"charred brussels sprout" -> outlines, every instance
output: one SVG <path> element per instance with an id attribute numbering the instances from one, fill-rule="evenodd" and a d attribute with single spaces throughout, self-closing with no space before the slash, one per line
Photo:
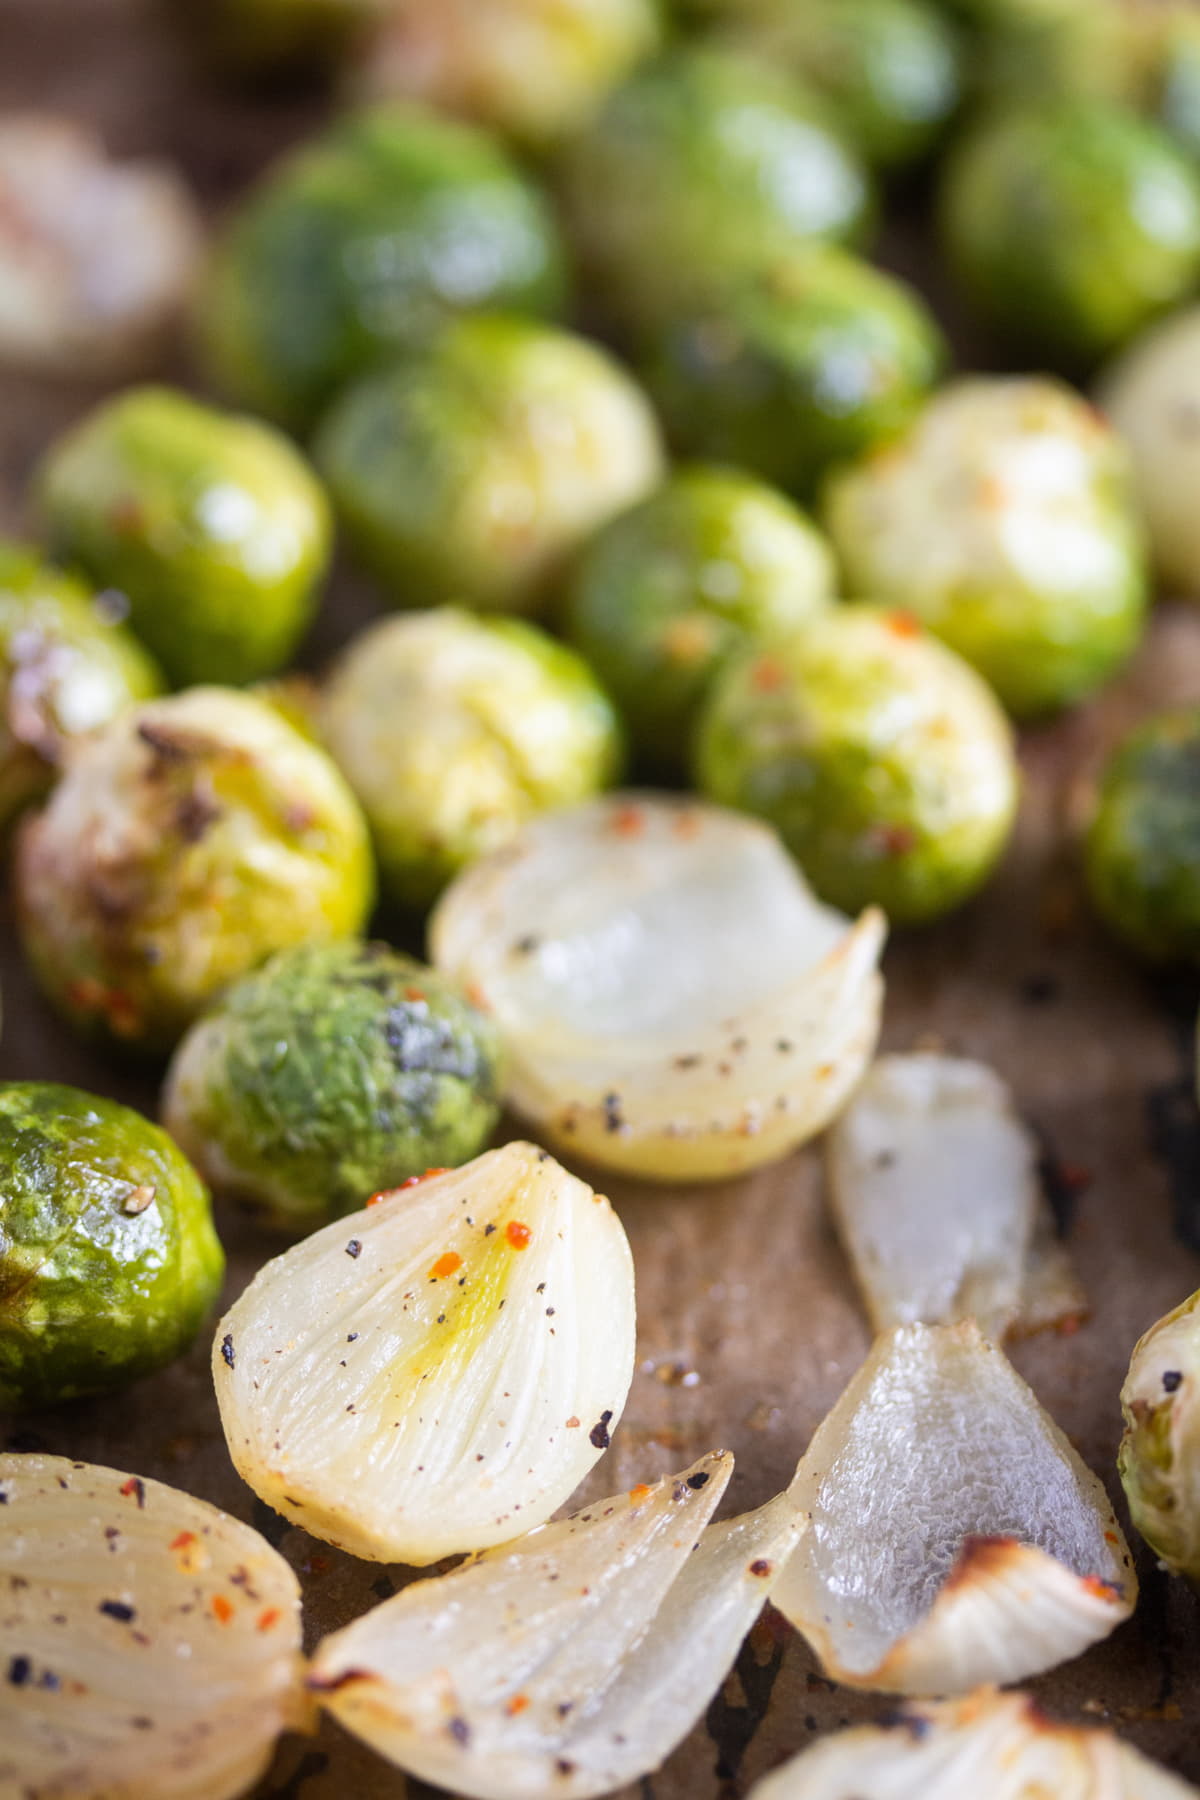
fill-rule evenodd
<path id="1" fill-rule="evenodd" d="M 574 573 L 567 604 L 566 632 L 615 698 L 638 752 L 651 766 L 672 771 L 685 765 L 696 714 L 720 669 L 742 648 L 801 627 L 824 608 L 833 595 L 834 564 L 828 545 L 802 512 L 770 487 L 733 470 L 697 467 L 678 472 L 655 494 L 605 527 L 586 547 Z"/>
<path id="2" fill-rule="evenodd" d="M 421 99 L 475 119 L 535 149 L 543 149 L 580 129 L 610 89 L 659 42 L 660 24 L 657 0 L 404 0 L 393 6 L 366 51 L 358 83 L 370 93 Z"/>
<path id="3" fill-rule="evenodd" d="M 831 480 L 824 515 L 841 560 L 848 592 L 908 609 L 984 674 L 1015 716 L 1035 716 L 1068 705 L 1094 690 L 1127 658 L 1137 643 L 1148 597 L 1144 547 L 1125 450 L 1102 419 L 1066 387 L 1050 380 L 978 378 L 957 383 L 932 400 L 904 437 Z"/>
<path id="4" fill-rule="evenodd" d="M 271 673 L 287 662 L 309 624 L 330 553 L 330 523 L 326 497 L 307 464 L 283 435 L 255 420 L 219 413 L 171 389 L 149 387 L 130 390 L 101 406 L 51 448 L 38 476 L 40 501 L 53 546 L 99 584 L 127 595 L 132 625 L 177 685 L 209 681 L 240 683 Z"/>
<path id="5" fill-rule="evenodd" d="M 237 691 L 197 688 L 179 696 L 134 707 L 80 746 L 43 812 L 28 821 L 17 844 L 16 879 L 20 934 L 47 995 L 79 1027 L 153 1050 L 168 1048 L 215 994 L 277 950 L 301 942 L 351 937 L 361 929 L 373 899 L 373 872 L 365 823 L 352 795 L 325 753 L 296 733 L 270 705 Z"/>
<path id="6" fill-rule="evenodd" d="M 870 210 L 869 181 L 856 155 L 843 143 L 822 103 L 782 72 L 743 56 L 707 49 L 669 53 L 635 74 L 613 94 L 593 125 L 572 144 L 564 160 L 563 184 L 570 227 L 596 294 L 612 318 L 627 328 L 668 322 L 681 310 L 708 303 L 753 270 L 808 239 L 858 239 L 864 232 Z"/>
<path id="7" fill-rule="evenodd" d="M 969 298 L 987 320 L 1030 352 L 1072 369 L 1088 367 L 1190 291 L 1200 272 L 1200 177 L 1162 130 L 1117 106 L 1067 99 L 986 121 L 947 163 L 941 200 L 942 230 L 946 251 Z"/>
<path id="8" fill-rule="evenodd" d="M 1164 586 L 1178 595 L 1200 600 L 1200 371 L 1200 307 L 1189 307 L 1140 338 L 1108 373 L 1100 389 L 1100 404 L 1129 449 L 1140 511 L 1148 529 L 1152 556 Z"/>
<path id="9" fill-rule="evenodd" d="M 1086 870 L 1091 897 L 1103 918 L 1126 943 L 1151 961 L 1200 961 L 1200 708 L 1192 707 L 1160 714 L 1133 732 L 1115 752 L 1104 774 L 1086 843 Z"/>
<path id="10" fill-rule="evenodd" d="M 672 441 L 685 452 L 739 463 L 791 490 L 809 494 L 828 464 L 852 458 L 905 425 L 942 370 L 946 354 L 939 329 L 918 295 L 853 255 L 831 247 L 815 247 L 795 254 L 746 279 L 716 307 L 681 312 L 654 335 L 644 373 Z"/>
<path id="11" fill-rule="evenodd" d="M 200 308 L 204 354 L 215 381 L 237 400 L 297 428 L 308 425 L 338 389 L 364 369 L 423 342 L 448 318 L 465 311 L 498 308 L 541 315 L 559 311 L 566 282 L 559 239 L 547 202 L 487 134 L 414 107 L 392 106 L 355 114 L 269 172 L 236 215 L 217 248 Z"/>
<path id="12" fill-rule="evenodd" d="M 397 1186 L 431 1167 L 457 1167 L 483 1150 L 499 1115 L 500 1047 L 495 1027 L 446 978 L 381 944 L 310 945 L 283 952 L 232 988 L 187 1034 L 173 1059 L 164 1102 L 164 1123 L 217 1191 L 245 1203 L 273 1228 L 299 1235 L 364 1206 L 375 1192 Z"/>
<path id="13" fill-rule="evenodd" d="M 1134 1525 L 1158 1558 L 1194 1582 L 1200 1581 L 1200 1320 L 1200 1296 L 1196 1294 L 1158 1322 L 1137 1343 L 1120 1397 L 1126 1426 L 1117 1464 Z"/>
<path id="14" fill-rule="evenodd" d="M 388 0 L 175 0 L 176 9 L 199 44 L 220 69 L 235 74 L 269 79 L 279 75 L 325 73 L 337 64 L 370 23 L 383 16 Z"/>
<path id="15" fill-rule="evenodd" d="M 70 742 L 105 724 L 131 702 L 150 698 L 161 691 L 162 679 L 149 656 L 121 622 L 125 608 L 119 595 L 96 596 L 70 576 L 49 568 L 23 547 L 0 541 L 0 839 L 18 811 L 49 788 Z"/>
<path id="16" fill-rule="evenodd" d="M 745 50 L 794 72 L 831 103 L 841 130 L 865 159 L 874 166 L 886 169 L 914 161 L 930 149 L 958 107 L 961 85 L 957 37 L 937 8 L 923 0 L 808 0 L 798 7 L 793 0 L 757 0 L 736 40 Z"/>
<path id="17" fill-rule="evenodd" d="M 125 1106 L 63 1086 L 43 1082 L 0 1085 L 0 1410 L 46 1406 L 117 1387 L 169 1363 L 188 1347 L 217 1297 L 225 1265 L 202 1182 L 165 1132 Z"/>
<path id="18" fill-rule="evenodd" d="M 326 742 L 364 807 L 372 830 L 384 885 L 401 904 L 425 907 L 461 867 L 507 840 L 523 822 L 542 811 L 584 800 L 611 783 L 621 767 L 621 739 L 612 706 L 581 659 L 536 627 L 519 620 L 479 618 L 448 608 L 384 622 L 363 634 L 345 653 L 330 679 L 323 715 Z"/>
<path id="19" fill-rule="evenodd" d="M 510 317 L 479 316 L 451 324 L 427 350 L 359 381 L 333 409 L 319 435 L 316 452 L 348 538 L 397 604 L 416 606 L 457 598 L 483 608 L 526 611 L 539 607 L 567 555 L 599 525 L 650 490 L 661 476 L 662 460 L 657 425 L 641 390 L 607 354 L 582 338 Z"/>
<path id="20" fill-rule="evenodd" d="M 909 615 L 858 605 L 833 609 L 788 641 L 745 657 L 721 677 L 700 723 L 696 764 L 699 786 L 712 799 L 765 818 L 778 830 L 821 898 L 851 913 L 877 902 L 897 924 L 929 920 L 957 906 L 983 883 L 1006 844 L 1016 809 L 1018 781 L 1010 728 L 987 687 L 964 662 L 924 633 Z"/>

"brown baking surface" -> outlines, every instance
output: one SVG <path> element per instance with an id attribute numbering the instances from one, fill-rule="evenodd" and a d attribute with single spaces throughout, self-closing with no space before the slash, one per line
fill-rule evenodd
<path id="1" fill-rule="evenodd" d="M 1024 741 L 1026 791 L 1019 839 L 999 878 L 980 902 L 938 928 L 897 941 L 888 953 L 887 1046 L 929 1041 L 994 1062 L 1041 1134 L 1094 1313 L 1074 1335 L 1038 1337 L 1012 1350 L 1017 1366 L 1110 1487 L 1120 1424 L 1116 1393 L 1139 1332 L 1200 1284 L 1200 1262 L 1175 1229 L 1181 1197 L 1200 1223 L 1200 1126 L 1191 1092 L 1194 992 L 1183 981 L 1141 976 L 1090 923 L 1074 871 L 1072 846 L 1086 774 L 1124 725 L 1161 701 L 1200 698 L 1200 611 L 1164 607 L 1133 670 L 1096 705 Z M 639 1371 L 613 1448 L 589 1482 L 588 1495 L 619 1491 L 724 1444 L 739 1458 L 728 1503 L 734 1511 L 763 1502 L 785 1484 L 811 1433 L 864 1355 L 869 1334 L 823 1208 L 818 1155 L 811 1152 L 726 1189 L 670 1195 L 622 1183 L 613 1191 L 634 1244 L 640 1299 Z M 0 0 L 0 107 L 51 106 L 97 122 L 121 152 L 162 151 L 179 158 L 210 204 L 220 206 L 270 154 L 301 136 L 317 116 L 311 101 L 242 102 L 193 83 L 149 7 L 132 0 Z M 256 1504 L 225 1456 L 203 1344 L 186 1362 L 118 1397 L 8 1424 L 8 1443 L 100 1461 L 170 1481 L 260 1525 L 302 1575 L 312 1633 L 343 1623 L 391 1591 L 403 1572 L 357 1562 L 308 1538 Z M 824 1683 L 803 1643 L 769 1612 L 703 1722 L 662 1771 L 628 1792 L 631 1800 L 725 1800 L 826 1728 L 871 1717 L 883 1703 Z M 1136 1616 L 1107 1644 L 1033 1686 L 1060 1717 L 1106 1719 L 1179 1772 L 1200 1782 L 1200 1615 L 1195 1598 L 1139 1548 L 1142 1599 Z M 121 1067 L 79 1046 L 39 1002 L 16 954 L 6 896 L 0 887 L 1 1078 L 52 1078 L 99 1089 L 153 1111 L 155 1072 Z M 285 1741 L 259 1800 L 389 1800 L 426 1794 L 328 1723 L 314 1741 Z M 0 376 L 0 530 L 19 527 L 23 484 L 42 444 L 93 397 L 92 392 Z M 224 1211 L 218 1219 L 230 1253 L 229 1299 L 276 1246 Z M 334 588 L 317 651 L 343 637 L 365 615 L 364 595 L 344 579 Z"/>

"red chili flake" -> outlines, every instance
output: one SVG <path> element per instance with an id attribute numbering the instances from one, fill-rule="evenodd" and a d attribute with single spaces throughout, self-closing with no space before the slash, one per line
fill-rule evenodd
<path id="1" fill-rule="evenodd" d="M 1104 1580 L 1096 1576 L 1083 1577 L 1082 1585 L 1087 1592 L 1098 1598 L 1109 1600 L 1119 1596 L 1121 1591 L 1118 1584 Z"/>
<path id="2" fill-rule="evenodd" d="M 773 1565 L 768 1559 L 757 1559 L 749 1565 L 749 1572 L 757 1578 L 766 1578 L 772 1573 Z"/>
<path id="3" fill-rule="evenodd" d="M 518 1250 L 523 1250 L 528 1247 L 532 1237 L 532 1231 L 528 1226 L 518 1221 L 512 1220 L 507 1223 L 505 1231 L 506 1240 L 511 1247 Z"/>
<path id="4" fill-rule="evenodd" d="M 409 987 L 404 990 L 404 998 L 413 1003 L 424 1003 L 426 1000 L 426 995 L 421 989 L 414 987 Z"/>
<path id="5" fill-rule="evenodd" d="M 1106 1542 L 1114 1546 L 1118 1545 L 1120 1541 L 1116 1533 L 1107 1530 L 1103 1535 Z"/>
<path id="6" fill-rule="evenodd" d="M 905 638 L 916 638 L 922 636 L 922 627 L 918 619 L 911 613 L 897 609 L 887 615 L 884 622 L 893 635 Z"/>
<path id="7" fill-rule="evenodd" d="M 211 1609 L 214 1615 L 221 1624 L 228 1624 L 234 1616 L 234 1608 L 231 1602 L 222 1594 L 217 1594 L 212 1597 L 211 1604 Z"/>
<path id="8" fill-rule="evenodd" d="M 907 854 L 915 848 L 917 841 L 916 834 L 911 828 L 897 825 L 882 825 L 873 829 L 870 835 L 872 844 L 886 856 L 899 856 Z"/>
<path id="9" fill-rule="evenodd" d="M 136 1498 L 139 1509 L 144 1509 L 145 1503 L 145 1489 L 143 1481 L 135 1476 L 131 1476 L 121 1485 L 119 1491 L 123 1497 L 132 1497 Z"/>
<path id="10" fill-rule="evenodd" d="M 765 693 L 776 692 L 786 684 L 786 673 L 779 663 L 770 658 L 762 658 L 755 665 L 751 678 L 751 684 L 755 691 Z"/>
<path id="11" fill-rule="evenodd" d="M 402 1191 L 420 1184 L 429 1179 L 443 1175 L 452 1171 L 447 1166 L 428 1167 L 422 1174 L 407 1178 L 396 1191 Z"/>
<path id="12" fill-rule="evenodd" d="M 477 1010 L 490 1011 L 490 1003 L 481 985 L 476 981 L 472 981 L 467 985 L 465 990 L 468 1000 Z"/>
<path id="13" fill-rule="evenodd" d="M 633 805 L 623 805 L 613 812 L 610 829 L 619 837 L 635 837 L 644 833 L 646 820 L 643 809 Z"/>
<path id="14" fill-rule="evenodd" d="M 400 1189 L 390 1189 L 386 1190 L 380 1190 L 371 1195 L 366 1203 L 367 1208 L 373 1207 L 393 1197 Z M 420 1178 L 416 1177 L 409 1179 L 403 1186 L 415 1185 Z"/>
<path id="15" fill-rule="evenodd" d="M 578 1416 L 574 1415 L 566 1421 L 566 1429 L 572 1429 L 579 1428 L 581 1424 L 581 1420 Z"/>
<path id="16" fill-rule="evenodd" d="M 1071 1314 L 1059 1321 L 1057 1327 L 1058 1335 L 1068 1337 L 1076 1335 L 1084 1323 L 1083 1314 Z"/>
<path id="17" fill-rule="evenodd" d="M 519 1693 L 512 1696 L 506 1704 L 506 1711 L 509 1716 L 516 1716 L 523 1712 L 529 1707 L 530 1703 L 528 1696 L 523 1693 Z"/>
<path id="18" fill-rule="evenodd" d="M 453 1275 L 462 1265 L 462 1257 L 455 1252 L 449 1251 L 440 1256 L 431 1267 L 430 1274 L 432 1278 L 441 1278 Z"/>
<path id="19" fill-rule="evenodd" d="M 182 1531 L 172 1541 L 169 1547 L 173 1552 L 187 1549 L 198 1541 L 195 1533 L 188 1531 Z"/>
<path id="20" fill-rule="evenodd" d="M 1073 1192 L 1081 1192 L 1091 1185 L 1093 1178 L 1093 1172 L 1084 1165 L 1069 1163 L 1061 1163 L 1058 1169 L 1059 1176 L 1066 1187 Z"/>
<path id="21" fill-rule="evenodd" d="M 650 1485 L 643 1483 L 639 1483 L 629 1491 L 629 1500 L 634 1506 L 638 1505 L 648 1497 L 651 1492 Z"/>
<path id="22" fill-rule="evenodd" d="M 280 1610 L 276 1608 L 267 1608 L 260 1614 L 256 1623 L 256 1629 L 261 1633 L 268 1631 L 278 1622 L 281 1616 Z"/>

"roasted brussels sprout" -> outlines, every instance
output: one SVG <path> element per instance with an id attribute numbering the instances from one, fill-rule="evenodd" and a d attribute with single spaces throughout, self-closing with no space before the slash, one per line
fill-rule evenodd
<path id="1" fill-rule="evenodd" d="M 203 1183 L 167 1134 L 138 1114 L 110 1100 L 52 1083 L 0 1084 L 0 1410 L 45 1406 L 114 1388 L 167 1364 L 187 1348 L 218 1295 L 225 1266 Z"/>
<path id="2" fill-rule="evenodd" d="M 150 657 L 121 622 L 125 608 L 120 595 L 96 596 L 68 575 L 45 566 L 31 551 L 0 539 L 0 839 L 17 812 L 49 788 L 70 741 L 106 723 L 131 702 L 150 698 L 161 691 L 162 680 Z"/>
<path id="3" fill-rule="evenodd" d="M 957 108 L 961 92 L 958 40 L 944 16 L 926 0 L 804 0 L 755 0 L 736 41 L 746 50 L 793 72 L 828 100 L 846 137 L 870 164 L 885 169 L 913 162 L 931 148 Z"/>
<path id="4" fill-rule="evenodd" d="M 1086 842 L 1085 863 L 1088 885 L 1095 906 L 1110 927 L 1139 954 L 1155 962 L 1200 961 L 1200 707 L 1188 707 L 1159 714 L 1130 734 L 1111 757 L 1103 777 Z"/>
<path id="5" fill-rule="evenodd" d="M 18 841 L 15 871 L 20 936 L 45 992 L 78 1027 L 152 1050 L 167 1049 L 214 995 L 276 950 L 302 942 L 354 936 L 363 926 L 374 894 L 367 825 L 330 758 L 295 732 L 269 704 L 236 691 L 198 687 L 184 694 L 132 708 L 81 744 L 44 810 L 26 823 Z"/>
<path id="6" fill-rule="evenodd" d="M 211 681 L 241 683 L 272 672 L 287 662 L 311 620 L 317 588 L 331 556 L 327 499 L 308 466 L 283 436 L 257 420 L 223 414 L 167 388 L 134 388 L 103 404 L 52 446 L 39 471 L 40 506 L 55 550 L 98 583 L 128 596 L 131 623 L 177 685 Z"/>
<path id="7" fill-rule="evenodd" d="M 781 71 L 732 53 L 694 47 L 665 55 L 634 74 L 610 99 L 593 124 L 569 148 L 563 160 L 562 182 L 571 233 L 591 279 L 589 293 L 622 328 L 643 327 L 670 321 L 679 311 L 711 302 L 741 278 L 808 239 L 856 239 L 864 235 L 871 207 L 869 181 L 859 160 L 839 136 L 824 105 Z"/>
<path id="8" fill-rule="evenodd" d="M 1190 307 L 1153 328 L 1131 346 L 1105 376 L 1099 390 L 1100 404 L 1130 451 L 1139 508 L 1148 530 L 1152 556 L 1162 583 L 1177 594 L 1200 600 L 1200 369 L 1200 307 Z"/>
<path id="9" fill-rule="evenodd" d="M 904 285 L 843 250 L 820 245 L 792 254 L 745 280 L 717 306 L 686 311 L 667 321 L 653 338 L 645 368 L 646 380 L 674 443 L 685 452 L 738 463 L 794 491 L 807 495 L 829 463 L 852 458 L 905 425 L 944 366 L 945 352 L 940 331 L 921 299 Z"/>
<path id="10" fill-rule="evenodd" d="M 566 634 L 600 676 L 617 703 L 638 753 L 652 767 L 673 771 L 685 766 L 695 717 L 719 670 L 742 648 L 797 629 L 826 606 L 834 590 L 834 564 L 829 547 L 804 514 L 773 489 L 734 470 L 699 466 L 678 471 L 659 491 L 603 528 L 586 546 L 573 575 L 566 607 Z"/>
<path id="11" fill-rule="evenodd" d="M 912 615 L 856 604 L 832 609 L 788 641 L 745 656 L 720 678 L 699 725 L 696 761 L 698 784 L 711 798 L 767 819 L 777 828 L 820 897 L 849 912 L 877 902 L 897 924 L 929 920 L 961 903 L 983 883 L 1004 848 L 1016 811 L 1018 779 L 1010 728 L 988 688 L 960 658 L 924 634 Z"/>
<path id="12" fill-rule="evenodd" d="M 621 739 L 612 706 L 584 663 L 570 650 L 523 620 L 481 618 L 448 607 L 378 624 L 350 645 L 330 678 L 322 715 L 327 744 L 360 799 L 370 823 L 385 887 L 402 905 L 425 907 L 461 867 L 505 841 L 522 823 L 541 811 L 586 799 L 613 781 L 621 765 Z"/>
<path id="13" fill-rule="evenodd" d="M 1200 1391 L 1200 1293 L 1194 1295 L 1154 1325 L 1137 1343 L 1120 1397 L 1126 1425 L 1117 1463 L 1133 1523 L 1157 1557 L 1194 1582 L 1200 1581 L 1200 1446 L 1197 1436 L 1197 1396 Z"/>
<path id="14" fill-rule="evenodd" d="M 475 119 L 531 147 L 542 149 L 579 130 L 610 90 L 660 39 L 660 15 L 656 0 L 393 0 L 384 22 L 369 44 L 357 80 L 368 93 L 418 98 Z"/>
<path id="15" fill-rule="evenodd" d="M 1143 533 L 1135 513 L 1128 460 L 1116 436 L 1093 410 L 1059 382 L 1043 379 L 976 378 L 958 382 L 933 399 L 903 438 L 832 478 L 826 495 L 825 520 L 838 551 L 848 593 L 908 609 L 988 678 L 1010 711 L 1020 718 L 1045 713 L 1081 699 L 1108 678 L 1136 646 L 1148 597 Z"/>
<path id="16" fill-rule="evenodd" d="M 1072 370 L 1089 367 L 1190 291 L 1200 273 L 1200 178 L 1185 156 L 1158 127 L 1119 107 L 1100 102 L 1060 100 L 994 118 L 980 126 L 948 160 L 940 199 L 944 247 L 966 293 L 983 317 L 1023 349 Z"/>
<path id="17" fill-rule="evenodd" d="M 236 400 L 294 427 L 307 427 L 336 391 L 365 368 L 425 341 L 448 316 L 491 307 L 541 315 L 558 312 L 565 294 L 564 264 L 557 231 L 546 201 L 489 135 L 415 107 L 396 105 L 353 114 L 268 173 L 234 217 L 216 251 L 200 306 L 201 345 L 213 379 Z"/>
<path id="18" fill-rule="evenodd" d="M 348 538 L 397 604 L 420 606 L 455 598 L 483 607 L 527 612 L 540 605 L 567 555 L 598 526 L 649 491 L 661 476 L 662 460 L 657 424 L 641 391 L 607 354 L 582 338 L 508 316 L 479 316 L 455 321 L 426 349 L 386 371 L 367 375 L 337 403 L 318 434 L 316 453 Z"/>
<path id="19" fill-rule="evenodd" d="M 217 1192 L 243 1202 L 271 1227 L 299 1235 L 364 1206 L 374 1193 L 399 1186 L 432 1166 L 457 1167 L 482 1151 L 498 1119 L 502 1056 L 496 1028 L 447 978 L 382 944 L 309 944 L 281 952 L 235 985 L 193 1026 L 175 1053 L 164 1099 L 164 1122 Z"/>

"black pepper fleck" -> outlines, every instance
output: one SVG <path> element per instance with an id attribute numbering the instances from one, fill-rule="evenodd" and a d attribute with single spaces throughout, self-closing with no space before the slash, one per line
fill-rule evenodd
<path id="1" fill-rule="evenodd" d="M 100 1603 L 98 1610 L 103 1614 L 121 1623 L 131 1623 L 136 1617 L 136 1608 L 126 1603 L 114 1600 L 105 1600 Z"/>
<path id="2" fill-rule="evenodd" d="M 454 1716 L 448 1723 L 447 1729 L 451 1737 L 458 1743 L 462 1745 L 469 1743 L 471 1735 L 470 1727 L 466 1720 L 459 1716 Z"/>
<path id="3" fill-rule="evenodd" d="M 7 1679 L 11 1685 L 19 1687 L 26 1685 L 32 1677 L 32 1665 L 29 1656 L 16 1655 L 11 1658 L 8 1666 Z"/>
<path id="4" fill-rule="evenodd" d="M 356 1239 L 350 1239 L 345 1248 L 347 1255 L 354 1259 L 360 1255 L 362 1247 L 360 1240 Z"/>
<path id="5" fill-rule="evenodd" d="M 707 1472 L 698 1472 L 687 1478 L 686 1484 L 690 1489 L 698 1491 L 708 1484 L 710 1476 Z"/>
<path id="6" fill-rule="evenodd" d="M 1175 1393 L 1181 1385 L 1183 1380 L 1182 1372 L 1175 1370 L 1164 1371 L 1162 1378 L 1163 1389 L 1168 1393 Z"/>
<path id="7" fill-rule="evenodd" d="M 221 1347 L 221 1354 L 224 1361 L 231 1370 L 235 1368 L 235 1351 L 232 1333 L 228 1333 L 223 1336 Z"/>
<path id="8" fill-rule="evenodd" d="M 594 1447 L 601 1450 L 607 1449 L 611 1442 L 608 1426 L 613 1416 L 612 1410 L 607 1410 L 602 1413 L 600 1420 L 589 1432 L 589 1440 Z"/>

